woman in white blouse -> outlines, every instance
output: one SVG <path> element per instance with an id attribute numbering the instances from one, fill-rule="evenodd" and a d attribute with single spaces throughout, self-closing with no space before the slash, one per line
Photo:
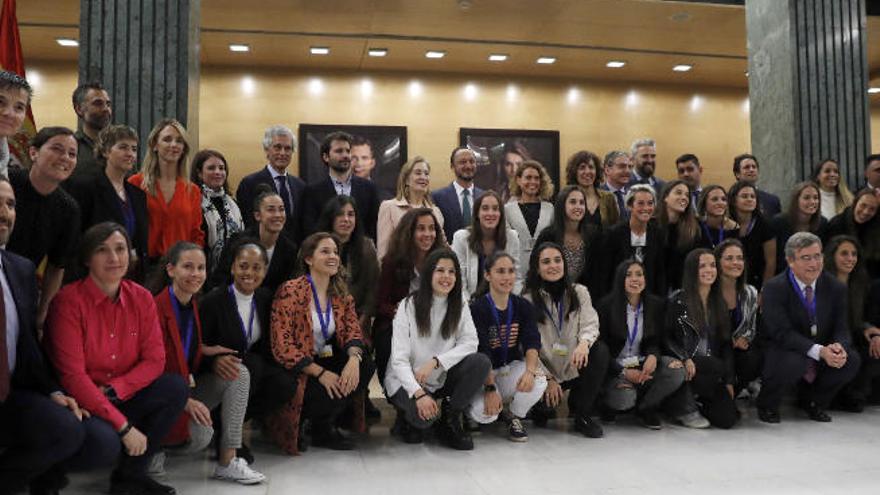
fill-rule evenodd
<path id="1" fill-rule="evenodd" d="M 508 226 L 517 232 L 520 243 L 520 254 L 510 253 L 517 256 L 519 266 L 524 267 L 528 266 L 530 255 L 536 239 L 543 230 L 552 224 L 554 208 L 550 202 L 553 192 L 553 185 L 549 175 L 541 164 L 536 161 L 529 160 L 524 162 L 518 167 L 513 181 L 510 186 L 511 194 L 516 196 L 517 200 L 508 202 L 505 206 L 506 219 Z"/>
<path id="2" fill-rule="evenodd" d="M 398 411 L 398 417 L 392 432 L 400 435 L 406 443 L 421 443 L 423 430 L 440 420 L 439 436 L 444 443 L 457 450 L 473 450 L 473 440 L 463 425 L 463 414 L 482 387 L 491 367 L 489 359 L 483 354 L 477 353 L 478 339 L 468 306 L 463 302 L 460 271 L 457 258 L 451 250 L 443 248 L 432 252 L 425 261 L 418 289 L 411 295 L 402 300 L 394 318 L 391 357 L 384 383 L 387 396 Z"/>

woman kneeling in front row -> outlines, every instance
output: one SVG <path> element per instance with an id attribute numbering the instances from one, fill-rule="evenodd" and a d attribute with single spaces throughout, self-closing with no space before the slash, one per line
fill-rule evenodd
<path id="1" fill-rule="evenodd" d="M 473 440 L 463 426 L 463 414 L 482 387 L 492 365 L 486 356 L 477 352 L 478 340 L 469 309 L 463 302 L 460 266 L 456 256 L 450 249 L 442 248 L 432 252 L 424 262 L 418 289 L 399 303 L 393 322 L 391 356 L 384 383 L 387 396 L 399 412 L 394 431 L 400 434 L 406 443 L 421 443 L 422 432 L 440 418 L 439 438 L 453 448 L 459 450 L 473 450 Z"/>
<path id="2" fill-rule="evenodd" d="M 613 420 L 616 413 L 634 409 L 645 427 L 652 429 L 660 429 L 662 425 L 658 413 L 661 404 L 684 384 L 685 372 L 680 362 L 670 357 L 661 356 L 661 349 L 665 306 L 665 300 L 646 292 L 645 272 L 642 263 L 634 259 L 627 259 L 617 267 L 611 293 L 599 301 L 598 308 L 602 341 L 607 343 L 611 359 L 605 387 L 603 420 Z"/>
<path id="3" fill-rule="evenodd" d="M 510 440 L 520 442 L 528 441 L 528 435 L 521 422 L 533 405 L 541 399 L 547 386 L 546 378 L 539 371 L 539 350 L 541 346 L 541 337 L 537 328 L 531 303 L 512 293 L 517 275 L 514 258 L 505 252 L 497 251 L 486 259 L 484 279 L 488 285 L 474 299 L 470 307 L 479 340 L 479 350 L 490 358 L 492 366 L 483 391 L 474 396 L 469 416 L 478 423 L 485 424 L 494 422 L 502 412 L 505 401 L 510 403 L 509 412 L 502 416 L 508 425 Z"/>

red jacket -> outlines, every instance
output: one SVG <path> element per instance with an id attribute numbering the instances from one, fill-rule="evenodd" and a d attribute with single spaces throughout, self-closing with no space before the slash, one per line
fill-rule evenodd
<path id="1" fill-rule="evenodd" d="M 165 372 L 181 375 L 190 384 L 189 376 L 198 370 L 202 356 L 201 351 L 202 334 L 197 303 L 194 297 L 192 302 L 193 308 L 196 347 L 192 371 L 188 366 L 180 336 L 179 328 L 170 297 L 169 289 L 166 287 L 154 297 L 159 317 L 159 323 L 161 328 L 165 351 Z M 188 413 L 182 412 L 174 426 L 162 442 L 167 445 L 176 445 L 186 442 L 189 438 L 188 424 L 190 417 Z"/>

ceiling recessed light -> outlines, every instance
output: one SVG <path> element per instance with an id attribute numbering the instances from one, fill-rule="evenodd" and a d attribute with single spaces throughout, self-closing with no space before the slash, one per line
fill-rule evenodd
<path id="1" fill-rule="evenodd" d="M 313 55 L 327 55 L 331 52 L 330 51 L 329 47 L 311 47 L 309 52 Z"/>
<path id="2" fill-rule="evenodd" d="M 625 66 L 627 62 L 621 61 L 617 61 L 613 60 L 606 63 L 606 67 L 611 68 L 621 68 Z"/>
<path id="3" fill-rule="evenodd" d="M 368 50 L 368 55 L 372 57 L 384 57 L 388 54 L 388 50 L 384 48 L 372 48 Z"/>
<path id="4" fill-rule="evenodd" d="M 425 56 L 426 58 L 437 59 L 443 58 L 445 55 L 445 51 L 438 51 L 433 50 L 425 52 Z"/>
<path id="5" fill-rule="evenodd" d="M 490 54 L 488 59 L 490 60 L 488 61 L 499 62 L 505 61 L 508 59 L 508 55 L 506 54 Z"/>
<path id="6" fill-rule="evenodd" d="M 691 70 L 692 69 L 692 65 L 684 64 L 680 64 L 673 67 L 672 70 L 678 72 L 686 72 Z"/>
<path id="7" fill-rule="evenodd" d="M 229 50 L 233 52 L 248 52 L 251 50 L 250 49 L 249 45 L 245 44 L 230 44 L 229 46 Z"/>
<path id="8" fill-rule="evenodd" d="M 556 62 L 556 58 L 554 57 L 542 56 L 543 57 L 539 57 L 536 61 L 536 63 L 541 64 L 552 64 Z"/>
<path id="9" fill-rule="evenodd" d="M 876 94 L 880 93 L 880 87 L 870 87 L 867 92 L 870 94 Z"/>
<path id="10" fill-rule="evenodd" d="M 75 47 L 79 46 L 79 44 L 77 40 L 68 38 L 56 38 L 56 42 L 61 46 L 66 47 Z"/>

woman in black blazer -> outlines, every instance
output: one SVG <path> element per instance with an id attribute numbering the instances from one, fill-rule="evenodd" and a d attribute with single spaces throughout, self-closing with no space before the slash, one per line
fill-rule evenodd
<path id="1" fill-rule="evenodd" d="M 224 378 L 234 377 L 239 363 L 244 364 L 250 374 L 250 391 L 246 418 L 262 417 L 280 407 L 292 397 L 295 391 L 296 376 L 277 363 L 272 356 L 269 343 L 272 293 L 260 286 L 263 281 L 267 263 L 267 252 L 256 239 L 243 237 L 230 246 L 233 260 L 230 271 L 232 278 L 232 284 L 218 286 L 200 300 L 199 314 L 202 325 L 202 339 L 205 346 L 221 346 L 235 350 L 234 354 L 205 357 L 202 362 L 202 372 L 212 371 Z"/>
<path id="2" fill-rule="evenodd" d="M 655 191 L 650 185 L 638 184 L 631 187 L 625 198 L 626 205 L 630 212 L 628 221 L 619 223 L 610 229 L 604 242 L 606 254 L 604 258 L 606 287 L 610 286 L 614 268 L 626 259 L 634 258 L 640 261 L 644 268 L 648 293 L 663 297 L 667 295 L 666 271 L 664 265 L 665 235 L 653 217 L 655 206 Z"/>
<path id="3" fill-rule="evenodd" d="M 80 206 L 81 218 L 81 228 L 84 233 L 89 227 L 103 222 L 111 221 L 124 226 L 132 242 L 133 253 L 130 274 L 131 278 L 140 283 L 144 282 L 145 270 L 144 264 L 147 254 L 148 230 L 148 216 L 144 191 L 126 181 L 127 175 L 131 173 L 137 158 L 138 136 L 133 128 L 123 125 L 112 125 L 100 132 L 97 140 L 95 154 L 96 161 L 103 166 L 103 170 L 75 179 L 68 189 Z"/>
<path id="4" fill-rule="evenodd" d="M 611 358 L 606 379 L 603 416 L 607 419 L 619 412 L 635 409 L 643 424 L 650 429 L 661 429 L 661 421 L 657 412 L 663 402 L 684 385 L 685 371 L 681 362 L 671 357 L 663 356 L 661 352 L 665 306 L 665 299 L 645 292 L 646 283 L 643 264 L 635 259 L 627 259 L 617 267 L 611 292 L 601 299 L 597 307 L 601 329 L 600 338 L 608 347 Z"/>

